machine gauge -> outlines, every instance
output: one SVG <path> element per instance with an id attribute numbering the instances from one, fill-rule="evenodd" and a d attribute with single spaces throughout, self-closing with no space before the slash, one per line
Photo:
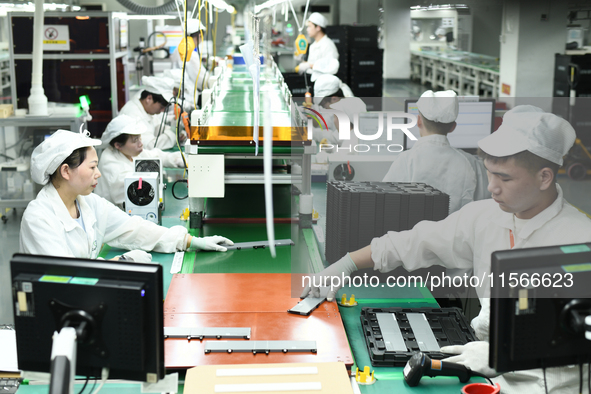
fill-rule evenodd
<path id="1" fill-rule="evenodd" d="M 137 162 L 136 165 L 136 172 L 155 172 L 159 173 L 160 171 L 160 167 L 158 162 L 154 160 L 147 160 L 143 159 L 143 160 Z"/>
<path id="2" fill-rule="evenodd" d="M 336 166 L 333 172 L 334 179 L 338 181 L 352 181 L 355 175 L 355 171 L 352 165 L 348 163 L 344 163 L 337 166 Z"/>
<path id="3" fill-rule="evenodd" d="M 139 188 L 139 181 L 135 181 L 130 184 L 127 190 L 127 195 L 130 201 L 137 206 L 144 206 L 150 204 L 154 200 L 155 196 L 155 189 L 151 186 L 149 182 L 142 182 L 142 189 Z"/>

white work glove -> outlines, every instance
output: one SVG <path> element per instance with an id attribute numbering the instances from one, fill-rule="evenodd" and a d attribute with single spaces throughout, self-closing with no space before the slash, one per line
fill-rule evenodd
<path id="1" fill-rule="evenodd" d="M 465 345 L 447 346 L 441 348 L 440 351 L 449 354 L 454 354 L 456 355 L 443 360 L 447 362 L 451 362 L 463 365 L 478 373 L 490 378 L 501 375 L 488 366 L 489 358 L 489 343 L 484 341 L 473 341 L 475 342 L 470 342 Z"/>
<path id="2" fill-rule="evenodd" d="M 307 62 L 301 62 L 296 68 L 296 72 L 301 75 L 307 71 L 310 67 L 310 64 Z"/>
<path id="3" fill-rule="evenodd" d="M 173 162 L 176 168 L 185 168 L 185 165 L 182 156 L 182 155 L 179 151 L 179 154 L 174 157 Z"/>
<path id="4" fill-rule="evenodd" d="M 126 261 L 130 261 L 144 263 L 149 263 L 153 260 L 151 254 L 141 250 L 132 250 L 125 253 L 121 256 L 120 255 L 120 260 Z M 122 260 L 121 257 L 125 257 Z"/>
<path id="5" fill-rule="evenodd" d="M 343 278 L 349 276 L 358 269 L 348 253 L 345 256 L 322 271 L 314 275 L 311 279 L 311 284 L 318 283 L 326 283 L 330 288 L 326 298 L 329 302 L 333 300 L 337 292 L 341 289 Z M 315 286 L 314 287 L 306 286 L 301 295 L 300 298 L 304 298 L 309 295 L 316 298 L 320 298 L 320 288 Z M 326 280 L 320 279 L 324 277 L 328 277 Z"/>
<path id="6" fill-rule="evenodd" d="M 203 237 L 201 238 L 197 237 L 193 237 L 191 243 L 190 248 L 195 249 L 226 252 L 227 248 L 218 244 L 222 243 L 231 246 L 235 244 L 232 241 L 226 238 L 221 236 L 216 235 L 214 236 Z"/>

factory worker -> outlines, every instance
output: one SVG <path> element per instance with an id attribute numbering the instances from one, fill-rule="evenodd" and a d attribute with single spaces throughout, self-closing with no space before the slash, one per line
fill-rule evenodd
<path id="1" fill-rule="evenodd" d="M 328 111 L 341 108 L 333 108 L 334 105 L 346 97 L 353 97 L 353 94 L 347 85 L 341 82 L 339 78 L 333 75 L 325 74 L 318 77 L 314 85 L 314 100 L 315 108 L 322 116 L 326 123 L 326 127 L 321 126 L 318 130 L 314 129 L 313 137 L 315 141 L 324 144 L 340 145 L 344 142 L 339 140 L 338 122 L 335 122 L 335 116 Z M 350 111 L 345 110 L 348 116 Z M 366 105 L 362 103 L 363 109 Z"/>
<path id="2" fill-rule="evenodd" d="M 109 123 L 101 138 L 102 143 L 105 148 L 100 159 L 99 169 L 101 174 L 101 179 L 96 188 L 95 193 L 121 208 L 125 200 L 124 182 L 126 177 L 135 172 L 133 158 L 160 158 L 164 167 L 185 167 L 181 152 L 164 152 L 158 148 L 150 149 L 143 149 L 142 136 L 146 125 L 137 122 L 132 118 L 126 115 L 119 115 Z"/>
<path id="3" fill-rule="evenodd" d="M 20 253 L 36 254 L 96 259 L 103 243 L 107 243 L 111 246 L 131 250 L 123 255 L 124 259 L 144 262 L 151 261 L 151 255 L 144 251 L 153 251 L 164 253 L 172 253 L 179 250 L 196 249 L 223 251 L 227 249 L 221 243 L 232 245 L 231 241 L 219 236 L 199 238 L 188 235 L 186 227 L 176 226 L 169 228 L 162 227 L 136 216 L 129 216 L 111 203 L 92 192 L 100 181 L 101 174 L 97 167 L 98 159 L 94 147 L 102 142 L 87 137 L 88 133 L 75 133 L 64 130 L 58 130 L 38 146 L 33 152 L 31 158 L 31 174 L 34 181 L 44 186 L 35 199 L 29 203 L 23 215 L 20 233 Z"/>
<path id="4" fill-rule="evenodd" d="M 325 58 L 338 60 L 339 56 L 338 51 L 334 43 L 326 34 L 327 19 L 319 13 L 315 12 L 310 15 L 310 16 L 306 23 L 308 37 L 314 41 L 309 47 L 309 51 L 307 61 L 300 63 L 296 68 L 296 72 L 302 74 L 305 72 L 311 75 L 314 70 L 318 61 Z"/>
<path id="5" fill-rule="evenodd" d="M 181 101 L 181 98 L 178 93 L 182 80 L 182 69 L 169 69 L 164 71 L 164 76 L 173 79 L 173 96 L 178 98 L 179 105 Z M 194 85 L 190 84 L 185 81 L 184 86 L 184 102 L 183 104 L 184 110 L 190 113 L 190 111 L 194 109 Z M 172 115 L 174 119 L 174 112 Z"/>
<path id="6" fill-rule="evenodd" d="M 165 77 L 160 77 L 142 76 L 142 84 L 146 88 L 125 104 L 121 109 L 120 114 L 125 114 L 144 124 L 146 130 L 142 137 L 143 142 L 147 149 L 151 149 L 155 147 L 161 149 L 168 149 L 176 146 L 176 134 L 174 130 L 166 124 L 166 114 L 164 113 L 173 95 L 173 80 Z"/>
<path id="7" fill-rule="evenodd" d="M 185 63 L 185 101 L 190 100 L 194 107 L 195 89 L 196 79 L 200 80 L 197 84 L 197 97 L 203 89 L 213 86 L 215 79 L 212 75 L 201 63 L 201 55 L 198 49 L 192 53 L 191 58 Z M 193 38 L 195 45 L 195 49 L 200 47 L 202 32 L 205 37 L 206 27 L 197 19 L 187 19 L 187 34 Z M 178 46 L 171 56 L 172 68 L 183 70 L 183 61 L 180 56 Z M 176 84 L 177 88 L 180 85 Z"/>
<path id="8" fill-rule="evenodd" d="M 469 202 L 490 197 L 486 192 L 487 181 L 484 167 L 481 160 L 463 151 L 450 146 L 447 135 L 455 130 L 459 107 L 458 98 L 453 90 L 434 92 L 430 90 L 425 92 L 417 102 L 419 113 L 417 119 L 417 126 L 420 132 L 420 136 L 411 149 L 398 154 L 383 180 L 385 182 L 422 182 L 441 190 L 450 196 L 450 202 L 449 213 L 453 213 Z"/>
<path id="9" fill-rule="evenodd" d="M 346 255 L 316 276 L 325 277 L 348 276 L 357 269 L 372 268 L 385 273 L 403 265 L 409 271 L 435 265 L 442 265 L 449 268 L 474 268 L 474 275 L 481 277 L 490 271 L 492 252 L 500 250 L 591 242 L 591 219 L 565 201 L 562 190 L 556 182 L 556 173 L 576 138 L 575 131 L 566 120 L 532 106 L 517 106 L 506 113 L 502 124 L 497 131 L 478 143 L 489 177 L 488 189 L 493 199 L 471 202 L 442 221 L 421 221 L 410 231 L 390 232 L 383 236 L 373 239 L 370 245 Z M 483 288 L 477 290 L 482 306 L 480 313 L 471 323 L 479 340 L 463 346 L 442 348 L 443 352 L 457 354 L 447 360 L 464 364 L 473 370 L 491 376 L 496 372 L 488 367 L 488 348 L 490 316 L 490 291 L 488 282 Z M 544 393 L 544 383 L 541 369 L 508 373 L 498 378 L 504 393 Z M 576 392 L 579 384 L 579 368 L 547 368 L 548 393 Z M 303 294 L 319 295 L 319 288 L 305 289 Z M 330 301 L 334 298 L 337 288 L 333 288 L 327 297 Z"/>

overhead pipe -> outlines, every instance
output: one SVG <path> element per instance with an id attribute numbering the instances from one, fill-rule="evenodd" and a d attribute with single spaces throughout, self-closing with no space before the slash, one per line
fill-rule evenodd
<path id="1" fill-rule="evenodd" d="M 42 82 L 43 80 L 43 36 L 44 14 L 44 0 L 35 0 L 33 39 L 33 50 L 32 73 L 32 77 L 30 95 L 28 98 L 29 114 L 35 116 L 48 116 L 48 100 L 44 93 Z"/>

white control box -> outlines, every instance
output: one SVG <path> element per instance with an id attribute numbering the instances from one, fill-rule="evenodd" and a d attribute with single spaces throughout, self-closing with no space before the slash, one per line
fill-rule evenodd
<path id="1" fill-rule="evenodd" d="M 201 198 L 223 198 L 225 195 L 225 164 L 224 155 L 197 154 L 195 155 L 187 155 L 188 165 L 188 192 L 190 198 L 196 197 Z"/>

